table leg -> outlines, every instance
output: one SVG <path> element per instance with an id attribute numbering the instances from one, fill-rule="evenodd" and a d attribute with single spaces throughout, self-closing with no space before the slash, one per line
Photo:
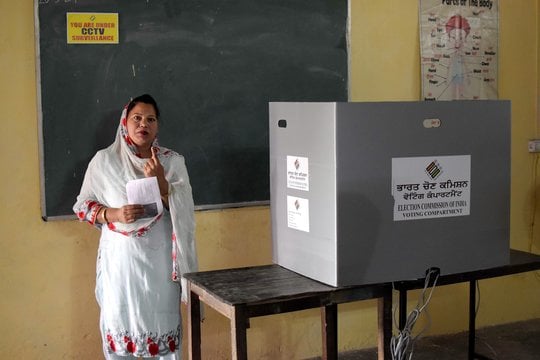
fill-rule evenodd
<path id="1" fill-rule="evenodd" d="M 475 359 L 475 327 L 476 305 L 476 281 L 474 280 L 469 282 L 469 323 L 468 346 L 468 359 L 471 360 Z"/>
<path id="2" fill-rule="evenodd" d="M 492 360 L 492 359 L 483 355 L 476 353 L 475 343 L 476 341 L 475 335 L 476 323 L 476 292 L 477 280 L 473 280 L 469 282 L 469 339 L 468 359 L 471 360 Z"/>
<path id="3" fill-rule="evenodd" d="M 337 359 L 338 354 L 337 343 L 337 304 L 333 304 L 321 307 L 322 336 L 323 340 L 322 356 L 322 360 Z"/>
<path id="4" fill-rule="evenodd" d="M 231 335 L 232 357 L 233 360 L 247 360 L 247 331 L 246 326 L 248 323 L 245 308 L 241 306 L 235 306 L 232 311 L 231 322 Z"/>
<path id="5" fill-rule="evenodd" d="M 388 291 L 385 291 L 384 297 L 378 299 L 378 360 L 391 359 L 390 344 L 391 339 L 392 335 L 392 290 L 388 288 Z"/>
<path id="6" fill-rule="evenodd" d="M 407 290 L 401 289 L 399 291 L 399 321 L 398 325 L 400 331 L 404 329 L 407 319 Z"/>
<path id="7" fill-rule="evenodd" d="M 190 290 L 190 284 L 188 281 L 188 292 L 189 296 L 188 301 L 188 336 L 189 342 L 188 346 L 189 358 L 191 360 L 201 360 L 201 339 L 200 316 L 200 301 L 198 295 Z"/>

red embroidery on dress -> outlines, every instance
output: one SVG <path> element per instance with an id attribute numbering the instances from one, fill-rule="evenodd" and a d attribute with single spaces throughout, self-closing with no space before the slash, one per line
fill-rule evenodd
<path id="1" fill-rule="evenodd" d="M 91 218 L 89 219 L 89 223 L 93 225 L 96 223 L 96 219 L 99 212 L 103 206 L 95 206 L 99 203 L 94 202 L 90 202 L 90 203 L 92 207 L 90 208 L 91 214 Z"/>
<path id="2" fill-rule="evenodd" d="M 176 349 L 176 345 L 175 341 L 171 339 L 170 341 L 169 339 L 169 348 L 171 352 L 174 352 Z"/>
<path id="3" fill-rule="evenodd" d="M 141 237 L 146 235 L 152 227 L 162 216 L 162 214 L 161 214 L 155 218 L 148 226 L 144 227 L 131 231 L 119 230 L 115 227 L 113 223 L 108 223 L 108 228 L 112 231 L 119 233 L 125 236 L 130 236 Z"/>
<path id="4" fill-rule="evenodd" d="M 107 337 L 107 341 L 111 350 L 114 352 L 116 351 L 116 347 L 112 337 L 110 334 L 107 334 L 106 339 Z"/>
<path id="5" fill-rule="evenodd" d="M 131 339 L 130 337 L 126 336 L 124 336 L 124 341 L 126 344 L 126 350 L 131 353 L 135 353 L 136 349 L 136 345 L 135 344 Z"/>
<path id="6" fill-rule="evenodd" d="M 127 351 L 131 353 L 135 353 L 136 349 L 136 345 L 131 341 L 130 340 L 127 344 Z"/>
<path id="7" fill-rule="evenodd" d="M 169 149 L 167 149 L 163 151 L 162 154 L 163 157 L 167 157 L 168 158 L 174 156 L 181 156 L 178 153 Z"/>
<path id="8" fill-rule="evenodd" d="M 136 235 L 139 237 L 143 236 L 147 231 L 149 229 L 145 228 L 142 228 L 138 230 Z"/>
<path id="9" fill-rule="evenodd" d="M 178 281 L 178 274 L 177 255 L 177 250 L 176 235 L 173 231 L 172 236 L 172 255 L 171 253 L 172 259 L 172 272 L 171 277 L 173 281 Z"/>
<path id="10" fill-rule="evenodd" d="M 80 207 L 76 213 L 78 220 L 85 221 L 92 225 L 96 224 L 95 223 L 96 217 L 99 211 L 103 207 L 97 201 L 93 200 L 86 200 L 83 206 Z"/>
<path id="11" fill-rule="evenodd" d="M 158 354 L 159 352 L 159 345 L 155 343 L 152 339 L 149 338 L 148 341 L 149 341 L 148 350 L 150 354 L 150 355 L 154 356 Z"/>
<path id="12" fill-rule="evenodd" d="M 150 332 L 143 332 L 139 334 L 135 334 L 124 331 L 116 333 L 108 331 L 104 340 L 108 346 L 109 353 L 114 352 L 120 356 L 124 356 L 132 354 L 138 357 L 149 357 L 159 355 L 164 355 L 177 350 L 180 343 L 181 326 L 176 329 L 169 331 L 161 335 Z"/>

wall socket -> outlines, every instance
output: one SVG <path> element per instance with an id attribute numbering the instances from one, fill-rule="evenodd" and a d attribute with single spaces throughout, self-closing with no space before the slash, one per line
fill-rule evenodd
<path id="1" fill-rule="evenodd" d="M 540 152 L 540 139 L 533 139 L 528 141 L 528 151 L 531 153 L 536 153 Z"/>

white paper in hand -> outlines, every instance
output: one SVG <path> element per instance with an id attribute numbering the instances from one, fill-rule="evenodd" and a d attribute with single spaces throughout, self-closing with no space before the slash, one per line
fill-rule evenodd
<path id="1" fill-rule="evenodd" d="M 153 217 L 162 213 L 163 209 L 158 182 L 156 177 L 148 177 L 129 181 L 126 185 L 128 204 L 140 204 L 144 206 L 144 213 L 143 218 Z"/>

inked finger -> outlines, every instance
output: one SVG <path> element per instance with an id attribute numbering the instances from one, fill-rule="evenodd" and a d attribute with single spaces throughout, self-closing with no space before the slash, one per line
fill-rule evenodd
<path id="1" fill-rule="evenodd" d="M 158 152 L 158 148 L 156 147 L 152 147 L 151 150 L 152 155 L 152 159 L 157 163 L 159 163 L 159 160 L 157 156 Z"/>

